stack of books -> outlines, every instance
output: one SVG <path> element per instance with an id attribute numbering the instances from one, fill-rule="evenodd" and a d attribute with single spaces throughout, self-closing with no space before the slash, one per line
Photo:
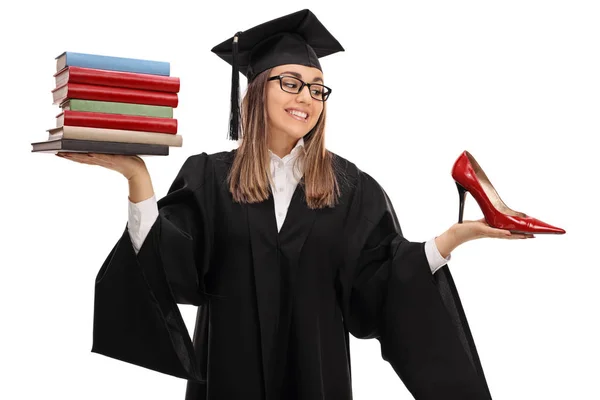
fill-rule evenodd
<path id="1" fill-rule="evenodd" d="M 182 136 L 177 134 L 177 120 L 173 118 L 173 109 L 178 106 L 179 78 L 170 76 L 170 64 L 166 62 L 70 52 L 64 52 L 56 58 L 55 88 L 52 92 L 54 105 L 58 104 L 62 111 L 56 117 L 56 127 L 47 130 L 48 141 L 32 143 L 32 152 L 79 152 L 139 155 L 169 155 L 169 147 L 182 147 Z"/>

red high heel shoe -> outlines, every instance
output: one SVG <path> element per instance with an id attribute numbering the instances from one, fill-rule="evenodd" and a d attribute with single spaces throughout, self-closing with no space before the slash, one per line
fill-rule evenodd
<path id="1" fill-rule="evenodd" d="M 470 153 L 465 150 L 454 163 L 452 170 L 452 175 L 459 191 L 459 223 L 462 223 L 465 199 L 467 190 L 474 197 L 485 216 L 485 221 L 492 227 L 509 230 L 513 233 L 534 234 L 564 234 L 565 230 L 551 225 L 522 213 L 510 209 L 501 199 L 481 167 Z"/>

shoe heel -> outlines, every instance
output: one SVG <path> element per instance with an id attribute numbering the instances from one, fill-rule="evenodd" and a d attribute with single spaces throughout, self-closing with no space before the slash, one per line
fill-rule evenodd
<path id="1" fill-rule="evenodd" d="M 464 207 L 466 195 L 467 190 L 461 185 L 457 182 L 455 182 L 458 190 L 459 196 L 459 214 L 458 223 L 462 223 L 463 221 L 463 217 Z"/>

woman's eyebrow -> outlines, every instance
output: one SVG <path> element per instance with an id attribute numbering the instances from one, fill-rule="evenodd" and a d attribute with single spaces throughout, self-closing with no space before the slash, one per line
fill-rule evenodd
<path id="1" fill-rule="evenodd" d="M 289 74 L 294 76 L 300 79 L 302 79 L 302 75 L 300 73 L 292 71 L 286 71 L 281 73 L 282 74 Z M 323 79 L 319 77 L 317 77 L 313 79 L 313 83 L 314 82 L 320 81 L 322 83 L 323 83 Z"/>

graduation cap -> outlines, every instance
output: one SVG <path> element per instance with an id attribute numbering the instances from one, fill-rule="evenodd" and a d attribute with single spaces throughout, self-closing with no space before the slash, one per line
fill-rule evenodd
<path id="1" fill-rule="evenodd" d="M 239 88 L 239 71 L 247 77 L 249 83 L 260 73 L 275 66 L 287 64 L 298 64 L 317 68 L 322 71 L 319 58 L 344 50 L 338 41 L 329 32 L 310 10 L 306 9 L 263 23 L 245 31 L 239 31 L 232 37 L 214 47 L 210 50 L 232 66 L 231 110 L 230 114 L 229 139 L 237 140 L 240 121 Z"/>

